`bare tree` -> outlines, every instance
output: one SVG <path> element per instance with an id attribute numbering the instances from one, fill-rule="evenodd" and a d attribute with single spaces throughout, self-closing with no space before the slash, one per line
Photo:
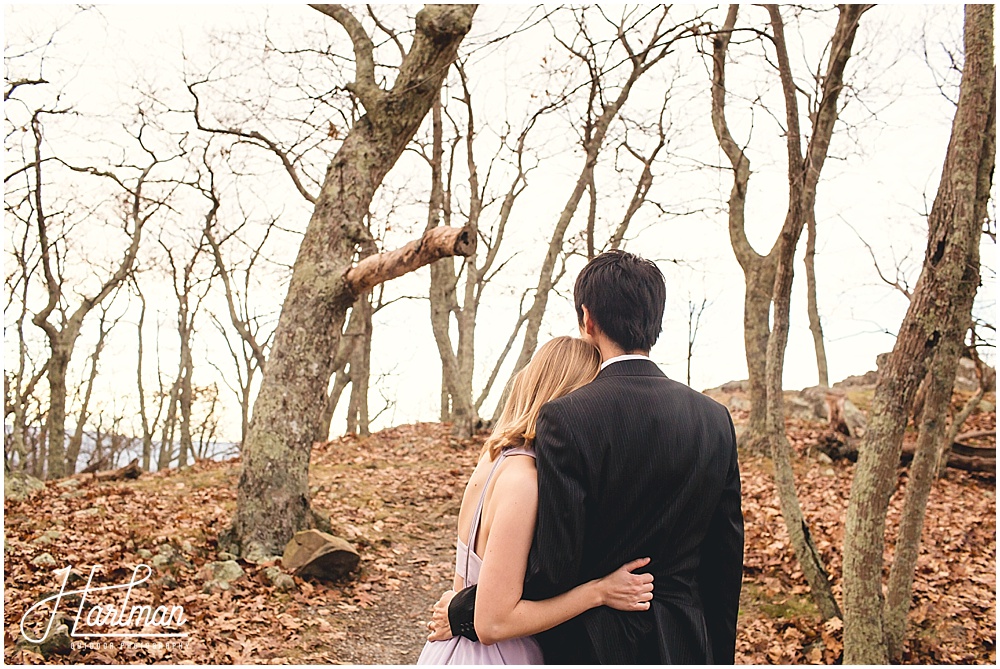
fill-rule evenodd
<path id="1" fill-rule="evenodd" d="M 768 393 L 766 385 L 768 349 L 771 333 L 770 312 L 774 295 L 777 258 L 782 245 L 792 241 L 797 245 L 798 233 L 793 240 L 789 234 L 794 219 L 789 217 L 767 255 L 761 255 L 751 246 L 745 231 L 745 205 L 750 173 L 749 158 L 730 132 L 726 117 L 725 63 L 738 12 L 738 5 L 731 5 L 725 25 L 714 39 L 713 60 L 712 118 L 716 136 L 733 169 L 734 179 L 728 204 L 729 230 L 733 250 L 745 274 L 744 334 L 749 380 L 751 415 L 743 440 L 745 446 L 755 450 L 765 443 Z M 816 132 L 827 130 L 820 125 L 822 109 L 832 116 L 828 124 L 831 132 L 839 114 L 837 104 L 846 56 L 835 87 L 826 76 L 817 71 L 813 77 L 816 87 L 815 94 L 810 96 L 809 118 L 813 120 L 813 139 L 810 144 L 818 154 L 807 155 L 806 161 L 791 155 L 797 152 L 801 156 L 797 136 L 788 142 L 790 170 L 795 163 L 804 166 L 800 173 L 807 179 L 797 198 L 806 198 L 801 202 L 790 203 L 790 211 L 806 204 L 800 214 L 809 230 L 806 255 L 807 290 L 811 329 L 813 333 L 821 382 L 826 364 L 815 294 L 814 254 L 815 250 L 815 188 L 830 140 L 815 141 Z M 794 91 L 796 87 L 789 64 L 781 77 Z M 837 64 L 837 44 L 831 43 L 829 66 Z M 786 93 L 786 117 L 790 114 L 788 101 L 794 102 L 797 115 L 797 101 Z M 781 73 L 781 62 L 776 67 Z M 849 37 L 853 43 L 853 31 Z"/>
<path id="2" fill-rule="evenodd" d="M 252 246 L 245 265 L 227 262 L 223 255 L 223 245 L 235 238 L 242 228 L 251 222 L 247 216 L 237 228 L 220 236 L 216 229 L 221 203 L 215 185 L 215 174 L 204 155 L 208 184 L 198 186 L 211 205 L 205 216 L 203 234 L 211 253 L 217 275 L 222 286 L 228 310 L 229 321 L 239 337 L 239 344 L 235 346 L 229 335 L 228 329 L 214 313 L 209 315 L 223 338 L 234 362 L 237 380 L 235 387 L 229 380 L 231 374 L 223 371 L 215 361 L 208 360 L 219 372 L 227 386 L 236 394 L 241 410 L 241 445 L 246 439 L 249 427 L 252 393 L 256 375 L 265 368 L 267 353 L 274 331 L 263 323 L 261 317 L 251 313 L 251 287 L 253 272 L 264 252 L 264 248 L 277 222 L 271 218 L 256 245 Z M 237 283 L 237 276 L 242 276 L 242 281 Z"/>
<path id="3" fill-rule="evenodd" d="M 693 356 L 693 352 L 700 324 L 700 320 L 708 304 L 707 298 L 702 299 L 700 304 L 695 303 L 689 296 L 688 305 L 688 326 L 687 349 L 686 382 L 689 387 L 691 384 L 691 365 Z"/>
<path id="4" fill-rule="evenodd" d="M 177 303 L 177 330 L 179 342 L 179 356 L 177 377 L 175 383 L 176 392 L 171 395 L 177 399 L 170 404 L 179 414 L 179 425 L 180 435 L 176 459 L 178 467 L 186 467 L 193 453 L 192 420 L 194 361 L 192 347 L 192 342 L 196 329 L 196 321 L 202 302 L 210 290 L 214 273 L 204 276 L 199 265 L 199 260 L 206 249 L 204 230 L 198 230 L 197 241 L 186 240 L 179 245 L 184 249 L 172 248 L 160 238 L 159 243 L 165 254 L 174 293 Z M 173 440 L 161 444 L 161 450 L 166 449 L 170 456 L 165 459 L 161 454 L 161 464 L 168 464 L 172 459 Z M 185 262 L 178 252 L 190 248 L 190 256 Z M 173 422 L 176 415 L 173 410 L 168 409 L 167 421 Z M 213 210 L 206 217 L 214 216 Z"/>
<path id="5" fill-rule="evenodd" d="M 566 268 L 558 269 L 557 264 L 567 231 L 579 204 L 593 180 L 595 166 L 612 122 L 617 117 L 639 79 L 670 53 L 677 41 L 696 33 L 701 21 L 701 16 L 672 24 L 669 7 L 646 10 L 637 18 L 628 13 L 617 24 L 617 35 L 611 46 L 620 46 L 626 55 L 619 63 L 614 60 L 602 67 L 603 54 L 597 55 L 601 47 L 587 32 L 582 14 L 577 16 L 579 29 L 572 42 L 561 44 L 590 71 L 588 103 L 582 129 L 583 166 L 576 183 L 559 216 L 540 267 L 531 305 L 518 319 L 514 336 L 523 324 L 525 329 L 520 352 L 514 364 L 512 376 L 526 365 L 538 346 L 538 337 L 550 293 Z M 627 74 L 616 95 L 610 96 L 605 79 L 608 72 L 623 66 Z M 639 24 L 648 19 L 654 23 L 653 27 L 640 43 L 634 44 L 629 40 Z"/>
<path id="6" fill-rule="evenodd" d="M 44 307 L 33 315 L 32 322 L 44 332 L 48 341 L 50 353 L 46 369 L 50 402 L 46 430 L 48 434 L 47 476 L 51 478 L 62 476 L 66 472 L 65 427 L 66 403 L 66 376 L 72 354 L 87 315 L 113 293 L 128 277 L 134 264 L 145 224 L 161 208 L 162 200 L 150 197 L 145 191 L 152 170 L 163 161 L 143 143 L 143 122 L 135 136 L 146 157 L 147 163 L 132 168 L 137 174 L 132 180 L 92 167 L 79 167 L 45 155 L 42 118 L 50 112 L 40 108 L 32 115 L 30 125 L 33 138 L 33 160 L 23 171 L 29 176 L 34 221 L 41 257 L 41 263 L 48 300 Z M 49 184 L 43 174 L 43 165 L 57 163 L 72 171 L 106 178 L 120 188 L 125 200 L 124 231 L 129 244 L 121 260 L 93 293 L 82 296 L 76 308 L 69 304 L 62 274 L 66 261 L 65 239 L 63 234 L 52 236 L 52 227 L 45 190 Z M 53 323 L 50 318 L 55 312 L 59 317 L 58 323 Z"/>
<path id="7" fill-rule="evenodd" d="M 889 579 L 892 589 L 891 609 L 886 611 L 882 582 L 885 523 L 889 498 L 896 484 L 903 434 L 917 387 L 930 366 L 941 374 L 932 385 L 934 403 L 925 403 L 923 429 L 928 442 L 943 430 L 942 397 L 951 386 L 962 339 L 970 321 L 972 305 L 979 282 L 979 250 L 995 159 L 996 125 L 996 78 L 993 49 L 993 6 L 968 5 L 965 9 L 965 56 L 959 98 L 938 191 L 928 219 L 928 238 L 923 267 L 891 353 L 880 371 L 865 436 L 859 452 L 846 520 L 844 551 L 844 663 L 884 664 L 899 651 L 909 603 L 913 568 L 906 553 L 915 551 L 914 542 L 919 540 L 919 529 L 910 530 L 906 544 L 897 548 L 900 565 Z M 928 484 L 935 464 L 933 455 L 911 465 L 911 474 Z"/>
<path id="8" fill-rule="evenodd" d="M 151 417 L 149 413 L 143 375 L 144 355 L 144 328 L 147 305 L 146 300 L 134 273 L 129 283 L 133 291 L 140 300 L 140 310 L 137 325 L 137 391 L 139 406 L 139 417 L 142 430 L 141 465 L 144 470 L 149 471 L 152 463 L 153 447 L 153 436 L 164 410 L 169 393 L 164 390 L 159 364 L 160 358 L 156 355 L 157 365 L 157 389 L 154 395 L 156 402 L 156 413 Z"/>
<path id="9" fill-rule="evenodd" d="M 5 374 L 5 418 L 12 416 L 10 438 L 5 437 L 5 465 L 8 469 L 15 466 L 20 469 L 26 469 L 29 461 L 29 454 L 33 452 L 35 462 L 39 461 L 37 434 L 33 435 L 29 429 L 28 413 L 32 402 L 38 403 L 36 389 L 46 370 L 45 364 L 32 360 L 25 329 L 25 321 L 30 318 L 29 293 L 33 274 L 37 271 L 39 262 L 29 241 L 32 237 L 30 225 L 25 221 L 21 227 L 20 244 L 12 245 L 11 249 L 17 268 L 5 276 L 8 301 L 5 313 L 18 313 L 12 327 L 18 335 L 18 356 L 16 366 L 7 362 Z M 17 218 L 17 208 L 5 201 L 5 209 L 13 218 Z"/>
<path id="10" fill-rule="evenodd" d="M 459 145 L 464 143 L 469 197 L 464 223 L 485 247 L 485 254 L 475 253 L 463 259 L 457 269 L 453 258 L 445 258 L 431 265 L 430 307 L 432 329 L 442 363 L 442 387 L 441 420 L 453 422 L 453 433 L 459 436 L 470 436 L 479 420 L 479 411 L 495 379 L 494 374 L 477 400 L 473 393 L 476 318 L 485 289 L 507 262 L 498 262 L 500 249 L 515 202 L 526 186 L 528 169 L 523 162 L 526 138 L 544 109 L 532 115 L 509 148 L 510 132 L 500 136 L 500 146 L 488 165 L 482 183 L 474 149 L 477 130 L 472 98 L 464 65 L 460 61 L 456 65 L 461 93 L 458 99 L 466 116 L 464 127 L 443 106 L 439 97 L 432 106 L 432 134 L 430 155 L 422 154 L 431 168 L 431 184 L 427 229 L 452 224 L 456 152 Z M 495 164 L 509 150 L 513 174 L 502 197 L 491 197 L 488 192 Z M 448 142 L 450 151 L 446 161 L 443 118 L 446 113 L 453 126 L 453 138 Z M 500 205 L 494 225 L 481 225 L 485 213 L 498 201 Z M 457 345 L 451 339 L 452 316 L 457 329 Z M 458 288 L 463 275 L 465 279 L 460 302 Z"/>
<path id="11" fill-rule="evenodd" d="M 376 84 L 373 42 L 357 18 L 342 6 L 323 5 L 316 8 L 339 23 L 351 38 L 355 53 L 355 80 L 347 86 L 366 109 L 366 115 L 351 127 L 329 168 L 301 244 L 253 412 L 248 437 L 244 444 L 237 510 L 232 526 L 219 541 L 242 556 L 279 553 L 295 531 L 312 525 L 307 478 L 311 444 L 320 438 L 324 404 L 347 309 L 375 286 L 446 255 L 471 253 L 476 242 L 466 231 L 441 228 L 426 233 L 422 239 L 396 251 L 372 255 L 352 267 L 358 249 L 373 240 L 364 222 L 374 193 L 425 117 L 468 29 L 476 6 L 437 5 L 425 7 L 416 17 L 416 30 L 391 89 Z"/>
<path id="12" fill-rule="evenodd" d="M 806 224 L 807 238 L 804 259 L 807 287 L 807 309 L 810 330 L 813 338 L 814 348 L 817 362 L 818 384 L 823 387 L 829 387 L 829 378 L 828 365 L 821 319 L 819 313 L 815 269 L 816 237 L 816 225 L 815 210 L 806 211 Z"/>
<path id="13" fill-rule="evenodd" d="M 76 467 L 83 441 L 84 433 L 89 416 L 88 412 L 98 371 L 98 362 L 104 349 L 106 337 L 111 329 L 117 325 L 121 316 L 108 323 L 109 306 L 102 306 L 98 324 L 98 338 L 93 352 L 90 357 L 90 371 L 84 383 L 84 391 L 80 403 L 79 413 L 76 422 L 76 426 L 67 446 L 65 474 L 70 475 L 76 473 Z M 114 303 L 114 295 L 109 299 Z"/>
<path id="14" fill-rule="evenodd" d="M 581 145 L 584 155 L 580 173 L 552 231 L 529 307 L 520 311 L 508 345 L 497 362 L 497 368 L 501 365 L 523 325 L 524 329 L 522 345 L 512 371 L 511 378 L 527 364 L 537 347 L 539 334 L 550 294 L 565 272 L 564 243 L 568 229 L 585 194 L 596 197 L 594 172 L 611 125 L 620 114 L 637 82 L 670 53 L 679 40 L 697 34 L 702 25 L 702 15 L 698 14 L 686 20 L 673 22 L 670 7 L 655 7 L 626 12 L 616 23 L 598 9 L 604 19 L 617 33 L 614 38 L 602 41 L 589 34 L 583 8 L 574 11 L 578 29 L 570 41 L 565 41 L 556 34 L 556 40 L 588 71 L 589 77 L 584 87 L 588 97 L 581 127 Z M 585 246 L 593 252 L 592 217 L 588 216 L 584 237 Z M 614 87 L 608 79 L 623 69 L 625 78 Z M 644 198 L 648 188 L 641 177 L 636 191 Z M 624 235 L 624 228 L 613 235 L 619 244 Z M 626 228 L 635 211 L 622 218 Z M 638 28 L 651 24 L 648 33 Z M 503 406 L 500 400 L 495 418 Z"/>
<path id="15" fill-rule="evenodd" d="M 750 430 L 754 430 L 754 410 L 760 419 L 760 409 L 752 406 L 765 401 L 764 431 L 775 468 L 775 481 L 787 530 L 813 597 L 825 618 L 841 615 L 822 560 L 811 538 L 798 500 L 791 463 L 791 450 L 785 430 L 782 381 L 793 273 L 792 262 L 801 231 L 814 210 L 817 186 L 839 111 L 838 100 L 860 17 L 870 5 L 846 5 L 839 7 L 839 18 L 829 45 L 827 66 L 815 107 L 809 110 L 812 132 L 803 155 L 797 89 L 787 51 L 783 20 L 778 6 L 767 5 L 778 69 L 784 98 L 789 192 L 788 210 L 779 235 L 767 257 L 757 254 L 749 244 L 744 227 L 744 206 L 749 175 L 749 161 L 730 133 L 725 119 L 725 62 L 739 7 L 731 4 L 726 21 L 713 44 L 713 95 L 712 114 L 717 138 L 734 169 L 734 184 L 730 198 L 729 227 L 732 244 L 747 281 L 744 318 L 752 407 Z M 773 327 L 768 331 L 768 310 L 773 303 Z"/>

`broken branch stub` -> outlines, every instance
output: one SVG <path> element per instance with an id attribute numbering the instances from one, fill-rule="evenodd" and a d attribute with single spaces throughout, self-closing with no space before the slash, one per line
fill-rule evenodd
<path id="1" fill-rule="evenodd" d="M 354 299 L 366 293 L 377 285 L 403 275 L 440 259 L 453 256 L 469 256 L 475 253 L 478 239 L 471 228 L 437 227 L 425 232 L 421 238 L 410 242 L 401 248 L 369 256 L 347 270 L 344 275 L 345 288 L 349 291 Z"/>

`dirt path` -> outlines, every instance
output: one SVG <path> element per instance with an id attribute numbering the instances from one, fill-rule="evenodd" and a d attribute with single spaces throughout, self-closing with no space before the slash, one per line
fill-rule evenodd
<path id="1" fill-rule="evenodd" d="M 317 507 L 329 501 L 334 532 L 376 548 L 362 563 L 362 576 L 381 575 L 366 592 L 371 594 L 371 605 L 360 609 L 351 617 L 345 636 L 331 651 L 342 662 L 358 664 L 414 664 L 425 642 L 430 608 L 443 591 L 452 587 L 455 555 L 454 538 L 458 507 L 466 480 L 478 456 L 481 440 L 457 442 L 440 425 L 424 425 L 418 429 L 398 428 L 381 432 L 366 440 L 340 440 L 314 458 L 313 479 L 335 494 L 329 498 L 317 494 Z M 350 518 L 351 508 L 367 510 L 355 517 L 360 523 L 343 523 L 337 519 Z M 365 524 L 375 536 L 349 537 Z"/>

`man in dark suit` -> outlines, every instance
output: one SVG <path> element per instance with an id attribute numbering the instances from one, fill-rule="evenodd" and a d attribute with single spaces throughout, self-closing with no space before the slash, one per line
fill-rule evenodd
<path id="1" fill-rule="evenodd" d="M 666 294 L 664 278 L 655 264 L 620 250 L 597 255 L 580 273 L 573 293 L 582 336 L 600 349 L 604 363 L 594 382 L 544 406 L 538 418 L 535 442 L 539 492 L 537 522 L 524 589 L 524 598 L 538 600 L 553 597 L 579 584 L 614 571 L 625 561 L 650 556 L 651 563 L 640 571 L 654 574 L 653 602 L 648 610 L 628 613 L 600 606 L 538 636 L 547 664 L 734 663 L 737 610 L 742 577 L 743 527 L 735 434 L 728 410 L 708 397 L 666 377 L 647 355 L 660 334 Z M 447 608 L 452 633 L 474 639 L 475 585 L 456 594 Z"/>

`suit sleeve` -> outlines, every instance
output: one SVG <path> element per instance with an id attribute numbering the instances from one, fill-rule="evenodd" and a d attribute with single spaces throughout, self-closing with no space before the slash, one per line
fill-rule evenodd
<path id="1" fill-rule="evenodd" d="M 733 664 L 735 659 L 736 624 L 742 580 L 744 537 L 744 525 L 741 507 L 741 492 L 735 434 L 731 418 L 727 413 L 731 437 L 730 460 L 723 489 L 702 545 L 698 579 L 703 602 L 704 612 L 712 656 L 711 662 L 715 664 Z"/>
<path id="2" fill-rule="evenodd" d="M 530 553 L 524 597 L 533 600 L 547 599 L 567 591 L 579 584 L 583 549 L 587 494 L 586 469 L 579 441 L 573 438 L 571 423 L 559 406 L 549 403 L 540 412 L 536 427 L 535 449 L 539 491 L 536 529 Z"/>

